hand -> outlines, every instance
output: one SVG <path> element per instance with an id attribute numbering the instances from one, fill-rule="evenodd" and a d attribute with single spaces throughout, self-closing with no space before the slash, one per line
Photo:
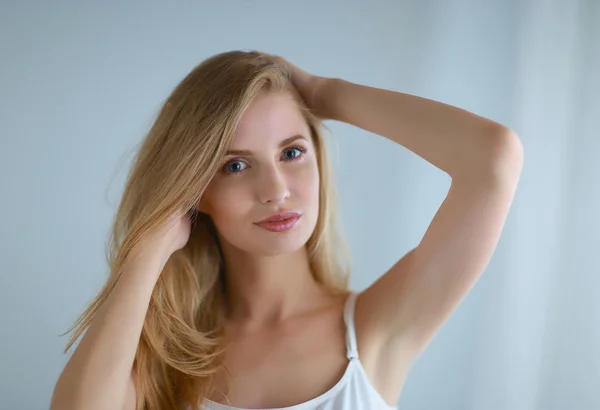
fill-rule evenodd
<path id="1" fill-rule="evenodd" d="M 293 85 L 296 87 L 307 106 L 316 115 L 324 119 L 328 119 L 327 110 L 322 97 L 322 91 L 329 78 L 314 75 L 307 72 L 280 56 L 254 51 L 257 53 L 275 62 L 280 64 L 287 70 L 289 70 Z"/>
<path id="2" fill-rule="evenodd" d="M 147 234 L 139 243 L 135 245 L 135 252 L 139 257 L 143 254 L 157 255 L 167 261 L 172 253 L 184 247 L 187 243 L 189 239 L 191 231 L 191 217 L 189 211 L 180 217 L 173 215 L 169 216 L 165 221 Z"/>

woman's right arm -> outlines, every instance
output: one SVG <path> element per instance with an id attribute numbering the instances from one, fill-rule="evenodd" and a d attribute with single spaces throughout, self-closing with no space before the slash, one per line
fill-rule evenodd
<path id="1" fill-rule="evenodd" d="M 103 410 L 112 409 L 135 410 L 135 389 L 133 381 L 132 368 L 144 321 L 153 289 L 168 258 L 163 257 L 158 253 L 147 252 L 147 256 L 137 258 L 125 266 L 121 276 L 114 288 L 100 308 L 57 381 L 52 397 L 50 410 Z"/>
<path id="2" fill-rule="evenodd" d="M 191 216 L 188 212 L 181 216 L 174 213 L 151 231 L 146 233 L 145 240 L 136 245 L 115 286 L 98 311 L 57 381 L 52 397 L 50 410 L 135 410 L 136 405 L 135 388 L 132 369 L 144 322 L 153 290 L 164 267 L 172 253 L 184 247 L 189 239 L 191 228 Z"/>

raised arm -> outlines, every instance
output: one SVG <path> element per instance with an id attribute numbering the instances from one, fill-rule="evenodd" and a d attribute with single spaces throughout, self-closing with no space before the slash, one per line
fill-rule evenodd
<path id="1" fill-rule="evenodd" d="M 489 262 L 499 239 L 518 184 L 523 162 L 523 149 L 518 137 L 509 129 L 497 123 L 464 110 L 435 101 L 406 94 L 354 84 L 340 79 L 327 79 L 322 84 L 317 103 L 324 117 L 345 122 L 383 136 L 402 145 L 448 174 L 452 179 L 450 190 L 419 244 L 401 259 L 357 299 L 357 314 L 368 318 L 361 321 L 371 345 L 394 346 L 416 357 L 422 350 L 475 283 Z"/>

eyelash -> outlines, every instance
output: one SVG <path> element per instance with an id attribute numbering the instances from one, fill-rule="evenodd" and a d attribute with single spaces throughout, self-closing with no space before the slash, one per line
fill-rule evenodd
<path id="1" fill-rule="evenodd" d="M 294 162 L 302 159 L 307 151 L 308 150 L 301 146 L 293 146 L 286 148 L 283 152 L 291 150 L 297 150 L 301 152 L 295 158 L 285 159 L 286 162 Z M 222 171 L 228 175 L 233 175 L 237 176 L 243 174 L 249 167 L 237 172 L 233 171 L 228 171 L 227 168 L 230 164 L 237 162 L 244 162 L 240 159 L 234 159 L 229 161 L 222 167 Z"/>

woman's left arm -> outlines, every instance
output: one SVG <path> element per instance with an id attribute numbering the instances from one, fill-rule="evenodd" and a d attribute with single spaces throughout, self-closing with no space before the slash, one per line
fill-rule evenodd
<path id="1" fill-rule="evenodd" d="M 321 79 L 312 103 L 314 108 L 321 117 L 345 122 L 395 141 L 447 173 L 452 178 L 450 190 L 418 245 L 361 294 L 357 301 L 357 320 L 360 324 L 365 345 L 385 354 L 387 349 L 400 349 L 414 359 L 418 356 L 466 295 L 486 268 L 497 244 L 516 190 L 523 164 L 523 148 L 516 134 L 502 125 L 464 110 L 432 100 L 401 93 L 359 85 L 339 79 Z"/>

